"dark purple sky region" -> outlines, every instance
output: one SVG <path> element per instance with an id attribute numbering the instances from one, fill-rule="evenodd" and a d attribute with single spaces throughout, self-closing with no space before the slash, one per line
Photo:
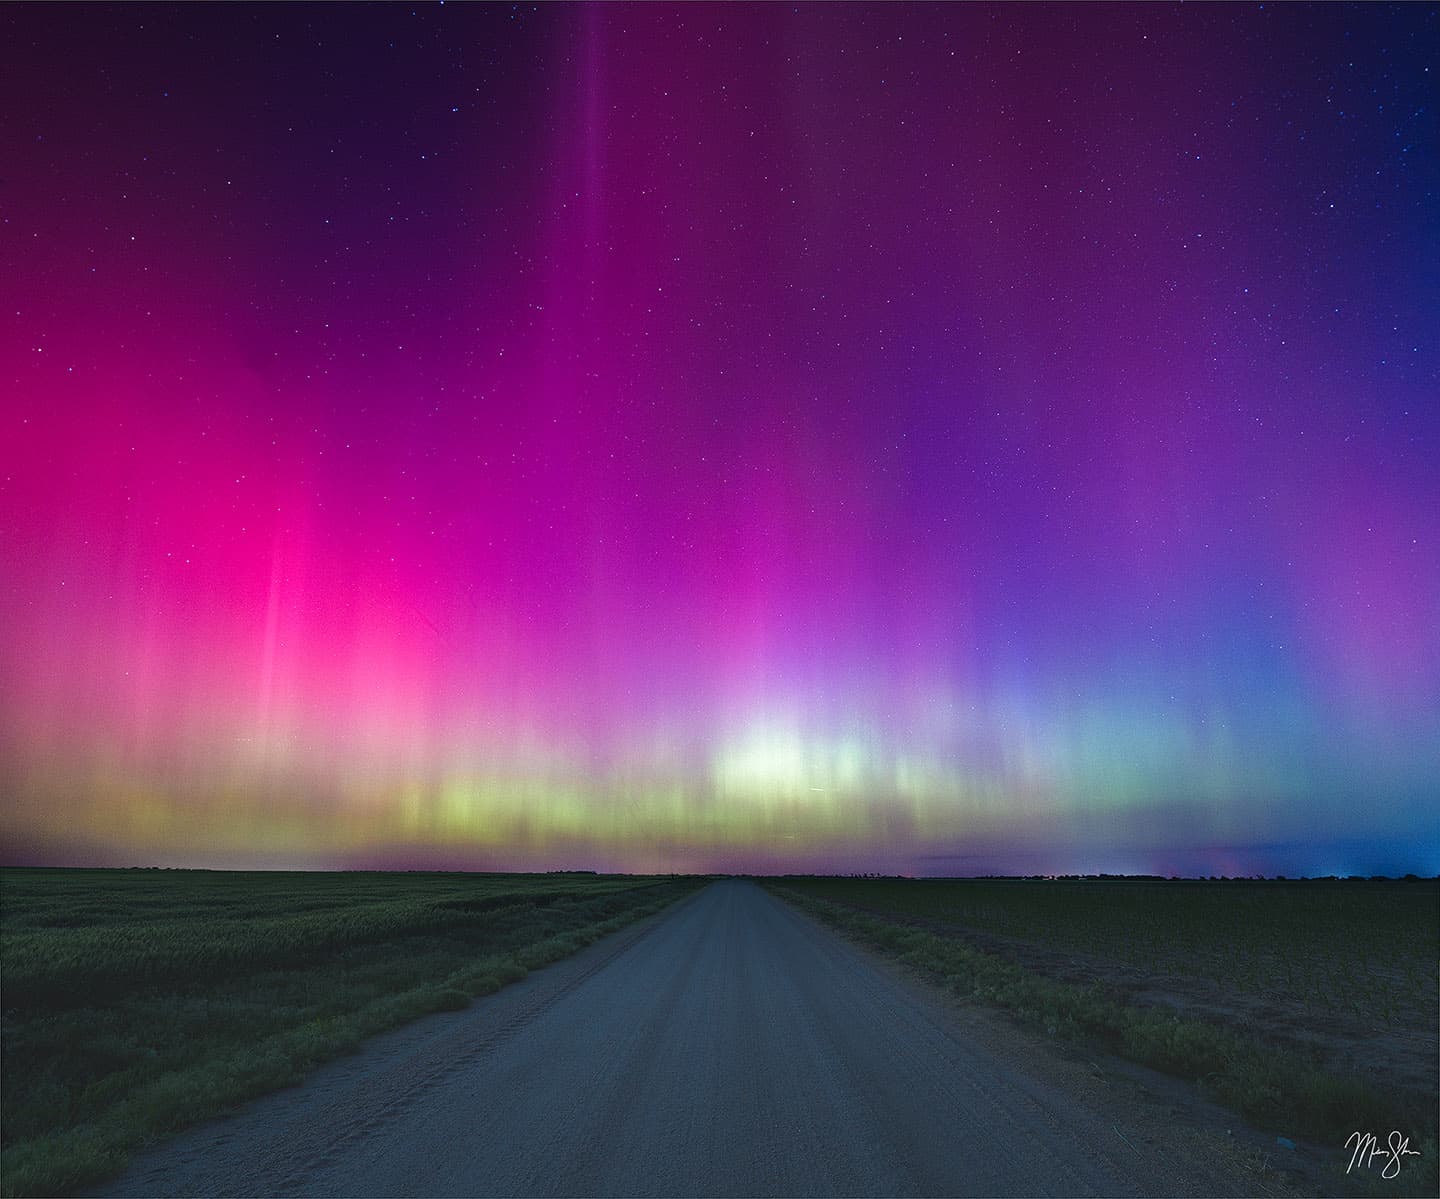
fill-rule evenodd
<path id="1" fill-rule="evenodd" d="M 550 868 L 1250 873 L 1440 872 L 1440 207 L 1434 6 L 11 6 L 0 11 L 0 273 L 9 303 L 0 341 L 0 663 L 4 833 L 19 860 L 236 865 L 432 864 Z"/>

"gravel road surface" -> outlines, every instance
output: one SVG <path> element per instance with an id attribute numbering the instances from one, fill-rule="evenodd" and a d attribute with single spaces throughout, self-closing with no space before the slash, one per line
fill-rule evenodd
<path id="1" fill-rule="evenodd" d="M 668 909 L 457 1013 L 429 1017 L 317 1072 L 310 1080 L 153 1149 L 101 1193 L 131 1195 L 1117 1195 L 1254 1193 L 1256 1184 L 1230 1161 L 1193 1150 L 1109 1104 L 1105 1086 L 1086 1086 L 1082 1070 L 994 1020 L 979 1022 L 748 881 L 721 881 Z"/>

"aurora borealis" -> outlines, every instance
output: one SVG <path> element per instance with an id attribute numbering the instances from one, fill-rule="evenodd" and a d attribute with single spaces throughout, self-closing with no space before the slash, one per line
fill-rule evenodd
<path id="1" fill-rule="evenodd" d="M 108 7 L 13 5 L 1 10 L 0 349 L 0 771 L 6 860 L 57 864 L 1198 873 L 1440 873 L 1440 174 L 1435 7 L 738 6 Z"/>

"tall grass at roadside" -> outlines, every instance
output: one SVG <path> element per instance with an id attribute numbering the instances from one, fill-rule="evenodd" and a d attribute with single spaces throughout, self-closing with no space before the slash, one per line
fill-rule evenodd
<path id="1" fill-rule="evenodd" d="M 1292 999 L 1326 1012 L 1367 1019 L 1386 1026 L 1433 1024 L 1438 1003 L 1435 951 L 1440 939 L 1440 889 L 1434 880 L 1260 880 L 1060 879 L 877 879 L 811 878 L 792 881 L 812 897 L 995 936 L 1007 937 L 1062 952 L 1087 954 L 1157 973 L 1202 976 L 1235 993 Z"/>
<path id="2" fill-rule="evenodd" d="M 1001 1008 L 1055 1037 L 1098 1046 L 1134 1061 L 1191 1080 L 1259 1127 L 1339 1145 L 1356 1129 L 1414 1129 L 1423 1155 L 1406 1163 L 1403 1188 L 1386 1193 L 1437 1193 L 1436 1099 L 1386 1092 L 1356 1074 L 1337 1074 L 1295 1053 L 1281 1052 L 1246 1033 L 1164 1010 L 1122 1003 L 1100 985 L 1084 985 L 1043 977 L 997 953 L 981 950 L 939 930 L 916 926 L 895 913 L 857 910 L 834 896 L 863 894 L 877 907 L 885 903 L 884 879 L 865 892 L 865 882 L 845 887 L 849 880 L 807 880 L 772 882 L 771 891 L 829 924 L 917 970 L 956 995 Z"/>
<path id="3" fill-rule="evenodd" d="M 4 969 L 1 1191 L 6 1195 L 62 1194 L 120 1170 L 138 1145 L 298 1080 L 318 1063 L 354 1049 L 364 1038 L 430 1012 L 456 1009 L 692 892 L 703 881 L 594 876 L 212 874 L 207 872 L 89 871 L 6 871 L 0 874 L 0 963 Z"/>

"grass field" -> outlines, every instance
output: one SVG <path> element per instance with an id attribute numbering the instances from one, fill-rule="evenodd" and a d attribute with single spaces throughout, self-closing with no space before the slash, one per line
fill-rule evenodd
<path id="1" fill-rule="evenodd" d="M 1408 1179 L 1435 1189 L 1439 1001 L 1436 952 L 1440 944 L 1440 884 L 1433 880 L 1377 881 L 948 880 L 789 878 L 770 883 L 778 893 L 872 946 L 902 959 L 959 995 L 1002 1007 L 1059 1038 L 1099 1045 L 1134 1060 L 1194 1080 L 1259 1126 L 1339 1147 L 1354 1130 L 1400 1128 L 1427 1149 L 1424 1161 L 1407 1164 Z"/>
<path id="2" fill-rule="evenodd" d="M 573 874 L 507 875 L 392 873 L 229 873 L 194 871 L 0 870 L 0 967 L 3 971 L 3 1091 L 0 1100 L 3 1194 L 61 1194 L 116 1171 L 139 1144 L 297 1080 L 313 1065 L 350 1050 L 365 1037 L 431 1011 L 455 1009 L 693 891 L 703 880 Z"/>

